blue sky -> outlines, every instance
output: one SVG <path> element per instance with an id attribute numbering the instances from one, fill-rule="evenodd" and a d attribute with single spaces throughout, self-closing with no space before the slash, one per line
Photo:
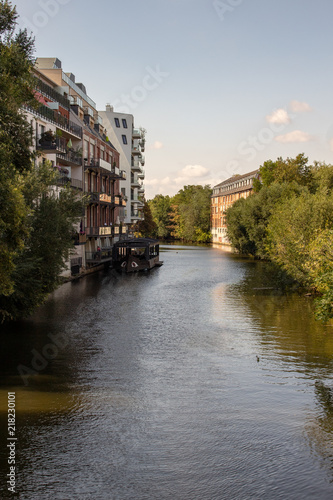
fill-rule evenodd
<path id="1" fill-rule="evenodd" d="M 332 92 L 333 2 L 329 0 L 144 0 L 140 2 L 132 0 L 20 0 L 14 3 L 20 16 L 20 25 L 24 25 L 35 34 L 36 56 L 60 58 L 64 71 L 75 73 L 76 81 L 85 83 L 89 95 L 97 104 L 99 110 L 104 110 L 106 102 L 113 104 L 116 110 L 134 114 L 136 126 L 143 126 L 147 131 L 145 188 L 147 200 L 159 193 L 173 195 L 185 184 L 216 184 L 236 173 L 245 173 L 257 168 L 267 159 L 293 157 L 303 152 L 313 160 L 333 163 L 333 97 Z"/>

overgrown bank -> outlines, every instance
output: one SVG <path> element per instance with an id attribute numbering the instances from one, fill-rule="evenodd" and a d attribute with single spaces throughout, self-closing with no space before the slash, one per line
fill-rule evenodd
<path id="1" fill-rule="evenodd" d="M 268 160 L 259 169 L 259 177 L 254 184 L 254 194 L 246 199 L 241 199 L 234 203 L 227 211 L 228 237 L 233 246 L 242 253 L 268 259 L 276 263 L 298 283 L 318 296 L 316 300 L 316 315 L 319 320 L 328 321 L 333 315 L 333 166 L 317 162 L 312 165 L 308 165 L 308 158 L 301 154 L 294 159 L 289 158 L 285 160 L 278 158 L 275 162 Z"/>

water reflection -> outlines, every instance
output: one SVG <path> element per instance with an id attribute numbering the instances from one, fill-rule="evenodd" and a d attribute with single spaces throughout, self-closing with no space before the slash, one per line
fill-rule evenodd
<path id="1" fill-rule="evenodd" d="M 98 274 L 60 288 L 35 316 L 4 331 L 1 370 L 1 443 L 6 440 L 5 411 L 7 389 L 17 392 L 20 457 L 19 491 L 23 499 L 47 498 L 60 499 L 167 499 L 192 500 L 270 498 L 332 498 L 332 486 L 326 481 L 332 477 L 331 463 L 332 451 L 326 442 L 332 438 L 332 337 L 330 329 L 314 322 L 310 303 L 307 298 L 294 295 L 281 295 L 263 263 L 247 260 L 209 247 L 162 246 L 164 266 L 150 273 L 122 276 L 111 272 Z M 59 338 L 66 344 L 43 368 L 30 376 L 27 386 L 18 373 L 17 365 L 32 367 L 33 353 L 46 354 L 45 346 Z M 1 468 L 6 471 L 5 448 L 0 450 Z"/>

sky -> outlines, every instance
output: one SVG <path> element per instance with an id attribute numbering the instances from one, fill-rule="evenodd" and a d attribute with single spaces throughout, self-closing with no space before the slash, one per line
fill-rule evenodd
<path id="1" fill-rule="evenodd" d="M 135 127 L 143 127 L 147 130 L 146 139 L 145 189 L 147 200 L 158 194 L 174 196 L 184 185 L 199 184 L 213 186 L 235 174 L 243 174 L 256 169 L 268 159 L 294 157 L 301 152 L 309 157 L 309 162 L 318 161 L 333 163 L 333 66 L 332 62 L 333 32 L 333 0 L 140 0 L 19 0 L 13 3 L 19 15 L 19 27 L 26 27 L 35 37 L 35 57 L 56 57 L 61 60 L 63 70 L 74 74 L 77 82 L 85 83 L 88 95 L 97 103 L 97 109 L 102 111 L 109 102 L 116 111 L 134 114 Z"/>

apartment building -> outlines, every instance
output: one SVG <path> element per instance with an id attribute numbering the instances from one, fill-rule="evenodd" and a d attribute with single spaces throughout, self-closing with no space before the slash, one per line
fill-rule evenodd
<path id="1" fill-rule="evenodd" d="M 40 134 L 51 132 L 42 138 L 49 140 L 51 133 L 55 131 L 55 144 L 57 149 L 55 154 L 49 150 L 44 150 L 52 164 L 64 174 L 64 183 L 70 181 L 71 186 L 82 190 L 88 194 L 88 205 L 82 218 L 75 242 L 77 246 L 85 247 L 81 251 L 82 261 L 78 260 L 79 270 L 94 267 L 111 260 L 111 249 L 113 242 L 118 241 L 123 231 L 121 222 L 124 218 L 126 206 L 126 199 L 121 194 L 119 182 L 126 178 L 126 173 L 120 170 L 120 155 L 108 137 L 95 103 L 88 95 L 84 84 L 75 82 L 75 75 L 63 72 L 61 61 L 56 58 L 36 58 L 36 71 L 44 81 L 49 82 L 55 92 L 63 96 L 66 107 L 50 103 L 48 98 L 42 90 L 37 97 L 44 114 L 48 114 L 55 123 L 53 127 L 47 125 L 47 130 L 40 129 Z M 62 122 L 62 116 L 69 120 L 65 132 L 61 126 L 62 135 L 57 132 L 58 121 Z M 70 269 L 73 271 L 75 261 L 71 262 Z M 73 131 L 80 131 L 79 135 L 73 135 Z M 72 168 L 66 168 L 67 172 L 61 170 L 65 166 Z"/>
<path id="2" fill-rule="evenodd" d="M 36 87 L 35 96 L 38 103 L 37 108 L 25 106 L 23 110 L 31 126 L 33 142 L 32 148 L 40 153 L 35 163 L 48 161 L 59 173 L 57 185 L 52 188 L 57 192 L 66 184 L 70 184 L 72 188 L 78 191 L 83 191 L 83 181 L 82 158 L 80 151 L 83 131 L 82 126 L 73 119 L 70 103 L 68 96 L 63 89 L 59 87 L 35 68 L 34 73 Z M 85 251 L 80 245 L 82 238 L 80 234 L 80 228 L 84 222 L 83 218 L 76 228 L 75 247 L 70 260 L 67 264 L 67 270 L 64 274 L 78 273 L 85 265 Z"/>
<path id="3" fill-rule="evenodd" d="M 143 219 L 143 202 L 144 190 L 143 181 L 145 174 L 143 167 L 145 163 L 145 158 L 143 154 L 145 147 L 145 130 L 141 128 L 135 128 L 133 115 L 115 112 L 111 105 L 107 103 L 105 111 L 99 111 L 99 115 L 102 117 L 103 125 L 106 129 L 107 135 L 120 153 L 120 169 L 126 171 L 126 179 L 122 179 L 120 183 L 121 194 L 127 199 L 127 209 L 125 213 L 124 222 L 131 231 L 135 223 Z"/>
<path id="4" fill-rule="evenodd" d="M 241 198 L 247 198 L 251 193 L 253 189 L 253 180 L 258 174 L 258 170 L 255 170 L 246 174 L 240 175 L 237 174 L 213 187 L 213 193 L 211 197 L 211 224 L 212 242 L 214 243 L 230 245 L 229 241 L 227 237 L 226 210 L 237 200 Z"/>

